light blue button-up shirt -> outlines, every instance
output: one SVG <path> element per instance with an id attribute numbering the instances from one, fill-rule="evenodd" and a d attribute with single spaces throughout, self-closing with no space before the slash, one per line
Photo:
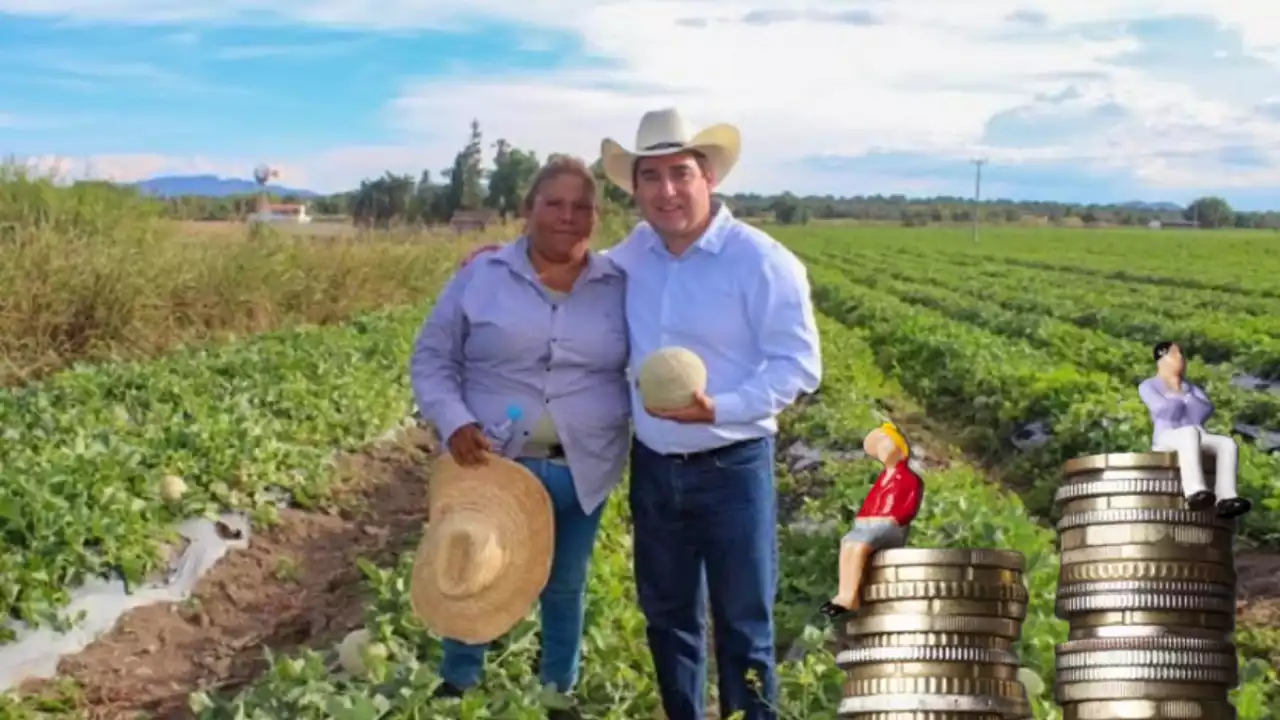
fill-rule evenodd
<path id="1" fill-rule="evenodd" d="M 1159 437 L 1166 432 L 1188 426 L 1202 427 L 1214 412 L 1214 406 L 1203 390 L 1196 385 L 1184 380 L 1182 394 L 1174 391 L 1158 376 L 1153 376 L 1140 383 L 1138 390 L 1141 398 L 1149 411 L 1153 425 L 1152 444 L 1159 444 Z"/>
<path id="2" fill-rule="evenodd" d="M 763 231 L 736 219 L 721 203 L 705 235 L 680 256 L 673 256 L 649 224 L 642 222 L 607 255 L 627 272 L 626 309 L 630 340 L 630 375 L 634 379 L 646 356 L 665 346 L 683 346 L 701 357 L 708 371 L 708 392 L 716 406 L 715 424 L 684 424 L 656 418 L 646 413 L 634 382 L 630 384 L 636 437 L 652 450 L 665 454 L 699 452 L 777 433 L 776 415 L 803 393 L 816 391 L 821 379 L 820 343 L 805 267 L 793 253 Z"/>
<path id="3" fill-rule="evenodd" d="M 443 291 L 418 336 L 410 364 L 411 386 L 420 412 L 433 423 L 444 440 L 469 422 L 488 427 L 504 422 L 508 405 L 515 403 L 524 410 L 513 439 L 503 451 L 507 457 L 519 457 L 530 432 L 545 411 L 550 413 L 558 432 L 583 511 L 591 513 L 620 481 L 629 449 L 630 410 L 626 372 L 628 344 L 624 306 L 625 276 L 610 259 L 594 254 L 571 292 L 561 300 L 550 295 L 538 280 L 527 254 L 528 240 L 523 238 L 496 251 L 481 255 L 457 272 Z"/>

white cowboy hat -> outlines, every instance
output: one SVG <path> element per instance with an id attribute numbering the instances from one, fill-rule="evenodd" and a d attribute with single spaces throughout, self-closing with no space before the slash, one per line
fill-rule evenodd
<path id="1" fill-rule="evenodd" d="M 547 583 L 550 573 L 554 542 L 554 518 L 552 500 L 543 485 L 525 466 L 490 453 L 484 466 L 462 467 L 447 454 L 438 459 L 430 483 L 429 520 L 415 559 L 410 582 L 410 603 L 413 611 L 434 634 L 470 644 L 489 642 L 507 632 L 528 613 Z"/>
<path id="2" fill-rule="evenodd" d="M 601 161 L 605 175 L 612 182 L 629 193 L 633 193 L 633 177 L 634 163 L 638 158 L 661 156 L 695 150 L 705 155 L 717 182 L 722 182 L 737 163 L 741 149 L 740 132 L 734 125 L 716 124 L 694 134 L 677 109 L 669 108 L 645 112 L 639 123 L 634 151 L 628 151 L 611 138 L 603 139 L 601 147 Z"/>

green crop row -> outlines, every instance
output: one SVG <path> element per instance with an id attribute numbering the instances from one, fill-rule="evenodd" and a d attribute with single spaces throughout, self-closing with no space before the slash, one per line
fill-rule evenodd
<path id="1" fill-rule="evenodd" d="M 117 574 L 136 584 L 159 566 L 158 540 L 173 539 L 169 529 L 176 519 L 219 511 L 226 507 L 255 508 L 260 520 L 270 519 L 272 506 L 263 494 L 275 488 L 292 494 L 294 503 L 307 507 L 323 494 L 330 453 L 386 429 L 409 412 L 404 362 L 423 313 L 422 307 L 367 315 L 341 326 L 301 328 L 255 336 L 244 343 L 179 353 L 156 361 L 75 368 L 38 383 L 0 391 L 0 613 L 36 623 L 58 621 L 71 589 L 92 576 Z M 178 504 L 167 505 L 158 497 L 157 482 L 168 473 L 185 478 L 188 491 Z"/>
<path id="2" fill-rule="evenodd" d="M 1258 318 L 1223 300 L 1212 310 L 1195 310 L 1193 300 L 1161 296 L 1147 288 L 1110 281 L 1080 282 L 1050 271 L 1010 267 L 1008 259 L 984 257 L 952 248 L 904 253 L 902 248 L 871 243 L 854 245 L 836 234 L 817 233 L 792 242 L 797 249 L 810 253 L 830 253 L 873 270 L 884 266 L 901 268 L 917 275 L 921 279 L 937 280 L 976 296 L 986 296 L 991 288 L 1005 288 L 1004 299 L 1011 311 L 1050 314 L 1082 326 L 1100 329 L 1108 334 L 1150 344 L 1173 337 L 1181 340 L 1192 354 L 1212 363 L 1229 362 L 1234 366 L 1263 377 L 1280 375 L 1280 302 L 1268 313 Z"/>
<path id="3" fill-rule="evenodd" d="M 983 228 L 976 243 L 966 227 L 953 230 L 930 228 L 897 231 L 872 228 L 864 233 L 875 247 L 911 246 L 926 255 L 955 252 L 1053 268 L 1078 275 L 1089 275 L 1127 283 L 1221 292 L 1246 297 L 1275 299 L 1280 296 L 1273 279 L 1280 273 L 1280 262 L 1272 251 L 1277 241 L 1274 233 L 1227 231 L 1174 231 L 1152 232 L 1142 229 L 1074 229 L 993 227 Z M 832 232 L 849 238 L 850 234 L 842 229 Z"/>
<path id="4" fill-rule="evenodd" d="M 1222 310 L 1262 316 L 1275 313 L 1280 300 L 1273 278 L 1280 274 L 1276 253 L 1267 251 L 1276 238 L 1258 233 L 1150 233 L 1143 231 L 992 227 L 983 229 L 976 243 L 967 228 L 913 228 L 826 226 L 783 226 L 769 228 L 778 238 L 795 247 L 837 246 L 900 254 L 915 258 L 986 264 L 995 276 L 1012 271 L 1052 272 L 1063 285 L 1079 284 L 1112 287 L 1111 292 L 1168 293 L 1187 299 L 1217 298 Z"/>
<path id="5" fill-rule="evenodd" d="M 1138 451 L 1149 446 L 1149 418 L 1136 392 L 1107 375 L 1079 368 L 1021 342 L 1017 342 L 848 281 L 843 270 L 813 268 L 815 303 L 825 312 L 867 329 L 881 366 L 892 368 L 905 388 L 924 403 L 928 411 L 967 429 L 961 443 L 976 451 L 1025 491 L 1028 504 L 1036 513 L 1048 515 L 1063 461 L 1077 456 L 1102 452 Z M 1242 519 L 1242 535 L 1269 543 L 1280 537 L 1280 494 L 1273 463 L 1246 449 L 1240 458 L 1240 491 L 1255 501 L 1255 510 Z M 1053 431 L 1052 441 L 1036 449 L 1016 452 L 1010 445 L 1012 437 L 1026 422 L 1047 419 Z"/>
<path id="6" fill-rule="evenodd" d="M 1253 329 L 1274 333 L 1280 326 L 1276 316 L 1280 309 L 1280 300 L 1241 293 L 1229 290 L 1212 290 L 1173 285 L 1130 282 L 1112 278 L 1075 266 L 980 253 L 940 252 L 927 258 L 933 263 L 981 268 L 990 276 L 995 269 L 1001 278 L 1025 278 L 1042 281 L 1052 278 L 1054 285 L 1098 296 L 1099 300 L 1111 306 L 1136 301 L 1143 305 L 1159 305 L 1174 316 L 1202 315 L 1206 312 L 1228 314 L 1240 317 Z"/>
<path id="7" fill-rule="evenodd" d="M 1229 249 L 1223 248 L 1222 253 L 1203 257 L 1189 262 L 1185 256 L 1170 260 L 1166 258 L 1175 254 L 1171 248 L 1165 247 L 1152 250 L 1166 256 L 1151 264 L 1149 256 L 1121 255 L 1104 258 L 1073 255 L 1064 258 L 1062 254 L 1045 251 L 1038 257 L 1003 257 L 1000 261 L 1032 268 L 1050 269 L 1129 283 L 1140 283 L 1159 286 L 1221 292 L 1249 297 L 1273 299 L 1280 298 L 1280 293 L 1274 287 L 1275 269 L 1263 270 L 1267 263 L 1255 261 L 1251 264 L 1240 264 L 1250 253 L 1242 253 L 1233 264 Z M 1251 251 L 1256 259 L 1258 249 L 1256 245 Z M 1144 270 L 1134 270 L 1135 265 L 1142 265 Z"/>
<path id="8" fill-rule="evenodd" d="M 1081 307 L 1044 298 L 1037 292 L 999 282 L 985 282 L 932 267 L 917 268 L 889 257 L 866 263 L 843 255 L 822 255 L 821 262 L 838 267 L 863 284 L 880 288 L 909 303 L 925 306 L 950 317 L 1044 349 L 1083 368 L 1104 372 L 1135 387 L 1153 373 L 1149 344 L 1110 335 L 1060 319 L 1083 311 Z M 1234 371 L 1228 366 L 1200 365 L 1191 369 L 1191 376 L 1207 390 L 1223 420 L 1280 427 L 1280 396 L 1243 389 L 1231 383 Z"/>
<path id="9" fill-rule="evenodd" d="M 1123 335 L 1156 342 L 1155 338 L 1178 337 L 1209 362 L 1228 361 L 1259 376 L 1276 376 L 1280 368 L 1280 302 L 1267 307 L 1246 308 L 1230 299 L 1177 297 L 1188 293 L 1170 292 L 1164 295 L 1152 292 L 1141 286 L 1126 286 L 1115 280 L 1083 282 L 1043 269 L 1011 268 L 1006 264 L 985 262 L 968 266 L 969 277 L 997 278 L 1000 283 L 1043 292 L 1045 298 L 1074 307 L 1078 318 L 1084 323 L 1107 324 L 1117 327 Z M 933 267 L 952 272 L 960 269 L 940 257 L 927 261 Z"/>

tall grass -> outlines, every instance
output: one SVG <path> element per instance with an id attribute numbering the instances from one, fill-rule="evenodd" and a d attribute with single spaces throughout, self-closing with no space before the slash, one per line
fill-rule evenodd
<path id="1" fill-rule="evenodd" d="M 335 323 L 369 309 L 420 302 L 439 289 L 466 248 L 485 240 L 500 241 L 519 232 L 518 225 L 495 229 L 488 238 L 418 231 L 307 234 L 230 224 L 212 231 L 162 219 L 159 205 L 128 190 L 104 183 L 78 183 L 70 187 L 0 167 L 0 386 L 20 384 L 80 361 L 99 361 L 155 355 L 181 344 L 227 340 L 240 335 L 303 323 Z"/>

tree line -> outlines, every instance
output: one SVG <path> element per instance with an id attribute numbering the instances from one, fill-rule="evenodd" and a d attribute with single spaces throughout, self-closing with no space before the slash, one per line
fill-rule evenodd
<path id="1" fill-rule="evenodd" d="M 972 199 L 956 196 L 913 198 L 901 195 L 832 196 L 799 196 L 789 192 L 776 195 L 744 193 L 723 196 L 736 213 L 746 218 L 769 219 L 785 224 L 802 224 L 814 220 L 849 220 L 899 223 L 910 226 L 973 222 L 976 216 L 983 223 L 1020 223 L 1030 220 L 1069 225 L 1096 224 L 1142 226 L 1154 221 L 1213 228 L 1230 227 L 1280 230 L 1280 211 L 1246 212 L 1233 210 L 1223 197 L 1201 197 L 1185 208 L 1170 204 L 1076 204 L 991 198 L 975 204 Z M 306 202 L 312 216 L 343 217 L 360 226 L 438 225 L 447 223 L 457 211 L 488 210 L 506 219 L 519 213 L 521 199 L 542 163 L 534 151 L 517 148 L 501 137 L 488 146 L 490 165 L 485 167 L 486 148 L 479 120 L 472 120 L 468 142 L 458 151 L 451 166 L 435 173 L 426 168 L 417 176 L 387 172 L 382 177 L 367 179 L 351 191 L 319 197 L 271 197 L 272 202 Z M 256 210 L 258 197 L 251 194 L 226 197 L 177 197 L 164 200 L 170 217 L 194 220 L 240 220 Z M 593 166 L 607 211 L 629 212 L 633 206 L 629 195 L 605 181 L 599 161 Z"/>

